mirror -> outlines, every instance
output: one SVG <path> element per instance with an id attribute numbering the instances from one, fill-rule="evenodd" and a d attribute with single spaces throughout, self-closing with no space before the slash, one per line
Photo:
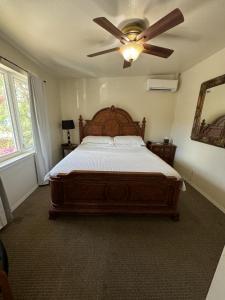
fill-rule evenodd
<path id="1" fill-rule="evenodd" d="M 194 120 L 191 137 L 194 140 L 205 143 L 220 147 L 225 148 L 225 75 L 223 75 L 202 83 L 200 90 L 199 97 Z"/>

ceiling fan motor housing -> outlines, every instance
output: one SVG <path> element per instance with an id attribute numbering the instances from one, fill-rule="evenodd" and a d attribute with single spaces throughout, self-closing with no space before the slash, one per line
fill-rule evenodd
<path id="1" fill-rule="evenodd" d="M 147 26 L 144 20 L 140 19 L 133 19 L 128 21 L 127 20 L 126 25 L 124 25 L 121 29 L 121 31 L 128 37 L 130 41 L 135 41 L 137 36 L 144 30 L 148 27 Z"/>
<path id="2" fill-rule="evenodd" d="M 145 30 L 147 26 L 146 25 L 145 21 L 141 19 L 131 20 L 125 25 L 121 28 L 121 31 L 128 37 L 130 41 L 135 41 L 137 36 L 144 30 Z"/>

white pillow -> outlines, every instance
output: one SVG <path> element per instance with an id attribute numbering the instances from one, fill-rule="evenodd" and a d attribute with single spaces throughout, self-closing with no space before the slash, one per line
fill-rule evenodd
<path id="1" fill-rule="evenodd" d="M 108 136 L 86 136 L 82 141 L 81 145 L 82 144 L 90 143 L 97 144 L 108 144 L 113 145 L 113 138 Z"/>
<path id="2" fill-rule="evenodd" d="M 122 145 L 139 146 L 145 146 L 145 144 L 143 140 L 140 136 L 118 136 L 114 137 L 114 144 L 117 145 Z"/>

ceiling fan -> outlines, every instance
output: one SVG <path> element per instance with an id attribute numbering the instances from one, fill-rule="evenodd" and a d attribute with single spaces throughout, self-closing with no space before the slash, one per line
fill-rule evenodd
<path id="1" fill-rule="evenodd" d="M 127 25 L 120 30 L 104 17 L 99 17 L 92 20 L 102 27 L 111 34 L 118 39 L 119 39 L 123 46 L 113 48 L 87 55 L 89 57 L 93 57 L 111 52 L 118 51 L 123 55 L 124 61 L 123 68 L 127 68 L 131 66 L 132 62 L 138 58 L 141 53 L 149 54 L 157 56 L 164 58 L 168 58 L 172 54 L 174 50 L 145 43 L 155 37 L 176 26 L 184 21 L 184 17 L 180 9 L 176 8 L 168 14 L 149 27 L 145 28 L 139 24 L 132 23 Z"/>

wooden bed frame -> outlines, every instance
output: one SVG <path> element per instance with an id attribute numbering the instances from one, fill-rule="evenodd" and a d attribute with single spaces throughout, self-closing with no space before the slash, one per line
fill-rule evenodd
<path id="1" fill-rule="evenodd" d="M 113 172 L 84 171 L 74 171 L 68 174 L 61 174 L 50 178 L 52 204 L 49 211 L 49 218 L 54 219 L 60 214 L 123 214 L 158 214 L 169 215 L 175 220 L 179 219 L 177 204 L 182 181 L 170 176 L 166 176 L 161 173 Z M 137 135 L 144 138 L 145 126 L 146 121 L 144 117 L 141 127 L 138 122 L 133 121 L 131 117 L 125 110 L 113 106 L 98 111 L 91 120 L 84 122 L 81 116 L 79 120 L 80 140 L 89 135 L 102 136 L 133 135 Z"/>

